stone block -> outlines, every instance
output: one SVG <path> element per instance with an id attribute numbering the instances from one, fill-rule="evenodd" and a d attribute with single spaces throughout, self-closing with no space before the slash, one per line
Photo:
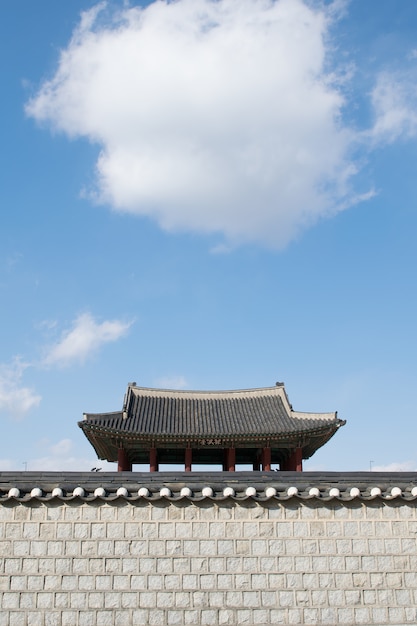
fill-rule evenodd
<path id="1" fill-rule="evenodd" d="M 121 605 L 122 609 L 136 608 L 138 605 L 138 594 L 135 592 L 122 592 L 121 595 Z"/>
<path id="2" fill-rule="evenodd" d="M 319 611 L 315 608 L 306 608 L 304 609 L 303 610 L 303 623 L 307 625 L 308 624 L 318 624 L 319 620 Z"/>
<path id="3" fill-rule="evenodd" d="M 179 575 L 173 574 L 169 574 L 164 577 L 164 588 L 167 590 L 177 590 L 181 588 L 181 579 Z"/>
<path id="4" fill-rule="evenodd" d="M 299 608 L 291 608 L 293 609 L 288 609 L 287 613 L 287 617 L 284 621 L 280 621 L 277 623 L 284 623 L 294 625 L 303 624 L 304 622 L 303 610 Z"/>
<path id="5" fill-rule="evenodd" d="M 99 609 L 104 607 L 104 593 L 100 592 L 93 591 L 88 594 L 87 603 L 88 608 L 93 609 Z"/>
<path id="6" fill-rule="evenodd" d="M 202 590 L 209 589 L 214 589 L 216 586 L 216 578 L 215 574 L 204 574 L 200 576 L 200 579 L 199 586 Z"/>
<path id="7" fill-rule="evenodd" d="M 26 577 L 21 575 L 12 575 L 9 580 L 10 580 L 10 591 L 20 591 L 25 590 L 26 586 Z"/>
<path id="8" fill-rule="evenodd" d="M 171 558 L 172 566 L 172 571 L 177 573 L 186 574 L 190 572 L 191 570 L 191 566 L 190 559 L 188 559 L 184 557 L 173 557 L 175 558 Z"/>
<path id="9" fill-rule="evenodd" d="M 301 541 L 301 553 L 304 555 L 315 555 L 319 554 L 319 548 L 318 541 L 315 539 L 305 539 Z"/>
<path id="10" fill-rule="evenodd" d="M 211 607 L 222 608 L 225 604 L 225 596 L 224 592 L 218 591 L 210 591 L 208 594 L 208 606 Z"/>
<path id="11" fill-rule="evenodd" d="M 96 616 L 95 612 L 91 611 L 84 610 L 78 614 L 78 626 L 95 626 L 96 620 Z"/>
<path id="12" fill-rule="evenodd" d="M 13 612 L 13 611 L 9 613 L 9 621 L 8 626 L 26 626 L 26 618 L 24 613 L 22 612 Z"/>
<path id="13" fill-rule="evenodd" d="M 112 589 L 112 577 L 109 575 L 97 575 L 95 579 L 95 586 L 96 590 L 108 591 Z"/>
<path id="14" fill-rule="evenodd" d="M 31 540 L 30 543 L 30 555 L 35 557 L 39 557 L 46 556 L 47 554 L 47 542 L 45 541 L 41 541 Z"/>
<path id="15" fill-rule="evenodd" d="M 19 608 L 25 610 L 31 609 L 35 609 L 36 607 L 36 594 L 34 593 L 29 592 L 25 593 L 20 593 L 19 602 Z"/>
<path id="16" fill-rule="evenodd" d="M 157 607 L 156 598 L 156 592 L 146 591 L 142 591 L 144 592 L 139 592 L 139 602 L 141 607 L 148 608 L 155 608 Z"/>
<path id="17" fill-rule="evenodd" d="M 301 612 L 297 610 L 292 610 L 288 611 L 284 609 L 279 608 L 270 611 L 271 624 L 289 624 L 287 623 L 296 624 L 302 622 L 297 622 L 298 617 L 297 616 L 301 615 Z M 287 617 L 290 612 L 292 616 L 291 622 L 288 621 Z"/>
<path id="18" fill-rule="evenodd" d="M 231 538 L 238 539 L 242 537 L 243 533 L 241 524 L 234 522 L 227 522 L 224 526 L 224 536 L 227 538 Z"/>
<path id="19" fill-rule="evenodd" d="M 36 604 L 38 609 L 52 609 L 54 605 L 54 594 L 51 592 L 38 592 L 37 595 L 37 599 Z"/>
<path id="20" fill-rule="evenodd" d="M 388 607 L 388 614 L 389 624 L 403 624 L 405 619 L 405 612 L 403 608 L 401 607 Z"/>
<path id="21" fill-rule="evenodd" d="M 61 541 L 48 541 L 47 544 L 47 555 L 53 557 L 60 556 L 64 554 L 64 543 Z"/>
<path id="22" fill-rule="evenodd" d="M 130 576 L 130 586 L 129 588 L 133 590 L 139 590 L 139 591 L 147 589 L 149 577 L 147 578 L 145 575 L 141 574 L 135 574 Z"/>
<path id="23" fill-rule="evenodd" d="M 10 556 L 12 549 L 12 542 L 10 539 L 9 541 L 2 539 L 0 542 L 0 557 L 5 557 Z"/>
<path id="24" fill-rule="evenodd" d="M 96 616 L 96 620 L 97 626 L 113 626 L 113 613 L 110 609 L 109 611 L 103 610 L 98 610 Z"/>
<path id="25" fill-rule="evenodd" d="M 180 540 L 176 539 L 177 540 L 166 540 L 165 549 L 165 553 L 166 555 L 171 557 L 175 555 L 181 555 L 182 553 L 182 544 Z"/>
<path id="26" fill-rule="evenodd" d="M 26 612 L 27 622 L 27 626 L 43 626 L 44 622 L 44 617 L 42 613 L 38 611 L 32 612 Z M 8 618 L 7 614 L 5 614 L 5 617 Z"/>
<path id="27" fill-rule="evenodd" d="M 38 591 L 43 589 L 44 583 L 44 577 L 39 575 L 28 575 L 27 578 L 27 589 L 31 591 Z"/>
<path id="28" fill-rule="evenodd" d="M 158 525 L 158 537 L 161 539 L 174 539 L 175 537 L 175 524 L 171 522 L 163 522 L 165 523 L 160 522 Z"/>
<path id="29" fill-rule="evenodd" d="M 21 535 L 21 529 L 20 524 L 6 524 L 6 538 L 10 537 L 17 538 L 23 537 L 24 539 L 28 539 L 32 540 L 40 537 L 40 524 L 36 522 L 24 522 L 23 525 L 23 532 Z"/>
<path id="30" fill-rule="evenodd" d="M 130 558 L 124 558 L 122 561 L 121 570 L 123 574 L 136 574 L 139 570 L 139 566 L 138 559 L 136 558 L 132 558 L 128 557 Z"/>
<path id="31" fill-rule="evenodd" d="M 196 590 L 199 588 L 199 579 L 197 575 L 193 574 L 185 574 L 182 578 L 182 585 L 183 589 Z"/>
<path id="32" fill-rule="evenodd" d="M 68 539 L 72 539 L 73 537 L 73 527 L 71 523 L 67 522 L 60 522 L 56 527 L 56 538 L 61 540 Z"/>
<path id="33" fill-rule="evenodd" d="M 121 605 L 121 596 L 120 592 L 114 591 L 104 594 L 104 605 L 105 609 L 111 609 L 113 610 L 120 607 Z"/>
<path id="34" fill-rule="evenodd" d="M 235 614 L 233 610 L 229 609 L 221 609 L 219 612 L 219 616 L 218 618 L 219 622 L 219 626 L 235 626 L 236 623 L 235 618 Z M 256 621 L 257 625 L 263 623 L 260 621 Z M 269 623 L 265 621 L 264 619 L 264 623 Z"/>
<path id="35" fill-rule="evenodd" d="M 70 606 L 72 609 L 76 609 L 80 610 L 84 609 L 87 605 L 87 594 L 86 592 L 82 592 L 76 591 L 78 592 L 71 592 L 70 595 Z"/>
<path id="36" fill-rule="evenodd" d="M 156 606 L 159 608 L 170 608 L 174 607 L 174 594 L 171 592 L 157 592 L 156 595 Z"/>
<path id="37" fill-rule="evenodd" d="M 181 626 L 183 617 L 182 615 L 182 611 L 176 610 L 168 610 L 166 614 L 166 623 L 170 626 Z"/>
<path id="38" fill-rule="evenodd" d="M 249 555 L 251 552 L 251 542 L 248 540 L 238 540 L 240 539 L 236 540 L 234 546 L 235 554 L 242 555 Z"/>
<path id="39" fill-rule="evenodd" d="M 169 555 L 168 557 L 158 558 L 156 561 L 156 569 L 158 573 L 165 574 L 169 574 L 172 572 L 173 566 L 172 559 Z"/>
<path id="40" fill-rule="evenodd" d="M 320 611 L 320 623 L 324 625 L 330 625 L 334 626 L 337 622 L 337 609 L 333 607 L 323 607 Z"/>
<path id="41" fill-rule="evenodd" d="M 71 557 L 76 557 L 81 555 L 81 545 L 79 541 L 73 540 L 69 540 L 65 542 L 64 553 L 66 556 Z"/>
<path id="42" fill-rule="evenodd" d="M 216 554 L 216 544 L 215 540 L 200 540 L 198 543 L 198 554 L 202 555 L 203 556 L 211 556 L 215 554 Z"/>
<path id="43" fill-rule="evenodd" d="M 68 593 L 60 592 L 56 592 L 55 594 L 54 603 L 54 607 L 58 609 L 68 608 L 69 606 L 69 595 Z"/>
<path id="44" fill-rule="evenodd" d="M 354 616 L 354 612 L 353 608 L 349 607 L 344 607 L 346 608 L 338 608 L 337 613 L 338 624 L 355 624 Z"/>
<path id="45" fill-rule="evenodd" d="M 190 597 L 190 593 L 182 591 L 178 591 L 175 595 L 175 606 L 182 609 L 185 608 L 190 607 L 191 602 Z"/>

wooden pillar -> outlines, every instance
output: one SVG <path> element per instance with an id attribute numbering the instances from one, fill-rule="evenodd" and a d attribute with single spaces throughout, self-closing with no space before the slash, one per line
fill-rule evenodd
<path id="1" fill-rule="evenodd" d="M 192 448 L 186 448 L 185 451 L 185 471 L 187 472 L 191 472 L 192 470 Z"/>
<path id="2" fill-rule="evenodd" d="M 150 472 L 157 472 L 159 468 L 157 456 L 157 449 L 154 447 L 150 449 Z"/>
<path id="3" fill-rule="evenodd" d="M 302 448 L 297 446 L 292 452 L 288 458 L 283 464 L 282 470 L 286 471 L 293 471 L 302 472 Z"/>
<path id="4" fill-rule="evenodd" d="M 123 448 L 119 448 L 118 451 L 118 472 L 125 471 L 132 471 L 132 465 L 130 462 L 127 451 Z"/>
<path id="5" fill-rule="evenodd" d="M 302 471 L 302 449 L 301 447 L 297 447 L 293 453 L 294 457 L 294 467 L 295 471 L 300 472 Z"/>
<path id="6" fill-rule="evenodd" d="M 271 471 L 271 448 L 269 447 L 265 447 L 262 451 L 262 461 L 263 471 Z"/>
<path id="7" fill-rule="evenodd" d="M 227 470 L 225 471 L 233 472 L 235 471 L 236 457 L 236 451 L 234 447 L 232 448 L 228 448 L 227 451 Z"/>

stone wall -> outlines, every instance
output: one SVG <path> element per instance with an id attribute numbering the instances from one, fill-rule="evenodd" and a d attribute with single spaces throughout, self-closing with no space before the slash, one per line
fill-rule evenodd
<path id="1" fill-rule="evenodd" d="M 33 484 L 9 496 L 11 482 L 0 498 L 0 626 L 94 626 L 161 625 L 376 624 L 417 624 L 417 516 L 414 496 L 404 497 L 404 484 L 397 495 L 367 495 L 330 497 L 327 483 L 314 482 L 322 489 L 318 498 L 297 489 L 281 498 L 278 484 L 276 497 L 259 497 L 259 483 L 252 488 L 244 481 L 242 495 L 235 481 L 232 496 L 218 495 L 213 486 L 211 496 L 175 497 L 171 486 L 164 496 L 133 497 L 108 496 L 109 487 L 86 494 L 89 478 L 85 478 L 81 492 L 66 495 L 61 486 L 62 496 L 52 496 L 50 482 L 43 491 L 40 477 L 35 488 Z M 131 485 L 123 482 L 124 495 Z"/>

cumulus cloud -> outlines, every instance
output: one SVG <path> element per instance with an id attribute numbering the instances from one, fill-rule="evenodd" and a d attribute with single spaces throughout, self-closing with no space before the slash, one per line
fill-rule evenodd
<path id="1" fill-rule="evenodd" d="M 375 121 L 372 131 L 372 135 L 375 140 L 389 143 L 401 138 L 411 138 L 417 135 L 417 95 L 416 78 L 399 72 L 383 72 L 378 77 L 371 95 Z"/>
<path id="2" fill-rule="evenodd" d="M 283 247 L 303 229 L 359 200 L 350 193 L 350 181 L 356 170 L 350 156 L 355 136 L 342 122 L 343 95 L 335 71 L 328 71 L 329 27 L 337 2 L 327 5 L 299 0 L 162 0 L 143 8 L 133 7 L 112 13 L 110 9 L 100 14 L 101 5 L 85 13 L 67 48 L 62 51 L 56 73 L 26 105 L 27 114 L 72 137 L 84 137 L 101 146 L 97 166 L 97 199 L 115 209 L 154 218 L 166 230 L 222 234 L 228 245 L 248 241 L 257 241 L 273 247 Z"/>
<path id="3" fill-rule="evenodd" d="M 22 379 L 24 372 L 29 365 L 17 358 L 10 364 L 0 364 L 0 412 L 14 419 L 21 419 L 32 409 L 38 406 L 41 401 L 41 396 L 31 388 L 24 385 Z"/>
<path id="4" fill-rule="evenodd" d="M 48 350 L 43 362 L 47 366 L 67 366 L 79 362 L 83 362 L 103 345 L 107 343 L 116 341 L 127 334 L 132 322 L 122 322 L 118 320 L 106 321 L 99 323 L 88 312 L 78 316 L 70 328 L 64 332 L 58 342 L 51 346 Z"/>

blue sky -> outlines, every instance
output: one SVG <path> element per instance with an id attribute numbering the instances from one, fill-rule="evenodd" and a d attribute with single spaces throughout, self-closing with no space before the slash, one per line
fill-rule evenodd
<path id="1" fill-rule="evenodd" d="M 417 470 L 415 388 L 416 367 L 417 87 L 417 4 L 412 0 L 381 0 L 377 3 L 286 0 L 179 0 L 175 3 L 70 2 L 16 0 L 0 9 L 2 83 L 0 218 L 0 417 L 3 429 L 0 470 L 88 470 L 98 463 L 77 425 L 83 413 L 119 410 L 129 380 L 144 386 L 201 389 L 233 389 L 271 386 L 282 380 L 296 411 L 336 411 L 348 424 L 304 466 L 311 470 Z"/>

